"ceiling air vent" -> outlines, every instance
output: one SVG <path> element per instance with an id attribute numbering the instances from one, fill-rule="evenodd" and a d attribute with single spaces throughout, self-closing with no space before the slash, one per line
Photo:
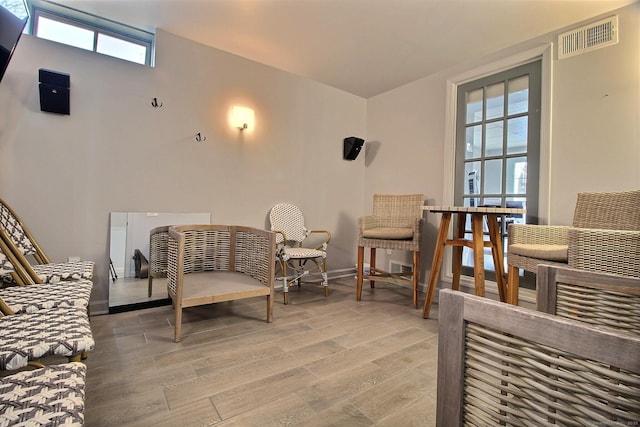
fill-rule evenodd
<path id="1" fill-rule="evenodd" d="M 563 33 L 558 36 L 558 44 L 559 48 L 558 55 L 558 59 L 561 59 L 573 56 L 593 50 L 618 43 L 618 23 L 617 14 L 603 20 L 577 28 L 568 32 Z"/>

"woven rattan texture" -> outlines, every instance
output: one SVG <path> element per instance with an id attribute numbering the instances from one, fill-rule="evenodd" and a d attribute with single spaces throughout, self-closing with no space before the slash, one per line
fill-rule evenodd
<path id="1" fill-rule="evenodd" d="M 549 265 L 566 266 L 566 263 L 558 263 L 540 259 L 527 257 L 511 253 L 507 253 L 507 259 L 508 265 L 516 266 L 527 271 L 536 273 L 539 264 L 543 263 Z"/>
<path id="2" fill-rule="evenodd" d="M 392 195 L 374 194 L 373 201 L 373 215 L 366 216 L 359 218 L 359 223 L 358 246 L 376 248 L 382 248 L 395 250 L 416 251 L 420 251 L 422 216 L 422 212 L 421 208 L 424 203 L 425 196 L 421 194 L 401 195 Z M 363 229 L 380 228 L 400 228 L 405 227 L 413 229 L 413 238 L 405 240 L 377 239 L 365 238 L 363 235 Z"/>
<path id="3" fill-rule="evenodd" d="M 0 199 L 0 225 L 11 239 L 16 247 L 25 255 L 36 254 L 36 249 L 23 227 L 21 221 L 14 212 L 5 202 Z"/>
<path id="4" fill-rule="evenodd" d="M 531 342 L 509 336 L 472 323 L 466 323 L 466 348 L 464 396 L 464 418 L 466 425 L 481 426 L 494 426 L 504 424 L 518 426 L 564 425 L 569 426 L 608 425 L 634 425 L 640 418 L 640 375 L 608 366 Z"/>
<path id="5" fill-rule="evenodd" d="M 304 217 L 301 210 L 294 205 L 287 203 L 281 203 L 274 206 L 270 212 L 270 222 L 272 231 L 283 232 L 288 242 L 302 242 L 307 236 L 307 230 L 305 226 Z M 276 243 L 282 243 L 283 237 L 279 232 L 276 236 Z"/>
<path id="6" fill-rule="evenodd" d="M 84 426 L 84 409 L 86 366 L 78 362 L 59 365 L 54 365 L 34 370 L 17 373 L 0 379 L 0 426 L 27 426 L 31 427 L 58 426 Z"/>
<path id="7" fill-rule="evenodd" d="M 51 283 L 47 283 L 39 285 L 17 286 L 8 287 L 0 290 L 0 297 L 16 314 L 28 312 L 35 312 L 43 309 L 59 307 L 77 307 L 85 310 L 88 306 L 93 284 L 87 280 L 79 280 L 71 283 L 65 282 Z"/>
<path id="8" fill-rule="evenodd" d="M 74 280 L 85 279 L 89 280 L 93 278 L 94 262 L 92 261 L 73 261 L 75 262 L 43 264 L 31 266 L 33 269 L 41 279 L 43 283 L 54 283 L 65 280 Z"/>
<path id="9" fill-rule="evenodd" d="M 182 259 L 183 265 L 183 273 L 186 274 L 201 271 L 229 271 L 231 236 L 229 229 L 222 230 L 186 230 L 181 233 L 184 235 L 184 251 Z M 176 295 L 177 289 L 177 274 L 178 268 L 177 263 L 179 259 L 178 250 L 178 243 L 176 239 L 170 237 L 168 240 L 168 259 L 167 282 L 169 291 L 172 295 Z"/>
<path id="10" fill-rule="evenodd" d="M 568 265 L 571 267 L 583 270 L 597 271 L 635 277 L 640 277 L 640 231 L 589 229 L 582 229 L 574 228 L 569 231 Z"/>
<path id="11" fill-rule="evenodd" d="M 162 227 L 157 227 L 150 231 L 149 269 L 149 273 L 154 277 L 166 277 L 167 269 L 168 243 L 168 230 L 169 226 L 164 226 Z"/>
<path id="12" fill-rule="evenodd" d="M 591 288 L 587 286 L 580 286 L 563 283 L 557 283 L 556 302 L 556 315 L 581 321 L 596 326 L 609 327 L 619 331 L 623 331 L 640 337 L 640 295 L 635 295 L 607 290 Z"/>
<path id="13" fill-rule="evenodd" d="M 578 193 L 578 196 L 572 226 L 580 228 L 606 229 L 623 230 L 631 230 L 640 231 L 640 190 L 623 192 L 586 192 Z"/>
<path id="14" fill-rule="evenodd" d="M 95 345 L 92 334 L 86 309 L 74 308 L 52 308 L 29 313 L 0 317 L 0 329 L 2 333 L 0 340 L 0 370 L 15 369 L 26 366 L 29 361 L 33 361 L 49 355 L 56 355 L 70 357 L 93 349 Z"/>
<path id="15" fill-rule="evenodd" d="M 268 287 L 271 276 L 273 270 L 269 268 L 271 264 L 270 257 L 270 241 L 263 236 L 254 233 L 237 230 L 235 237 L 235 256 L 234 271 L 239 272 L 246 273 Z"/>

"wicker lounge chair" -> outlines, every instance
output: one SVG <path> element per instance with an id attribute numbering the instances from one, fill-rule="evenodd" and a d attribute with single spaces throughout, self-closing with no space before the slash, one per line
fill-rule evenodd
<path id="1" fill-rule="evenodd" d="M 41 426 L 80 426 L 84 425 L 86 367 L 83 363 L 73 362 L 16 373 L 0 378 L 0 426 L 11 426 L 15 425 L 36 427 Z"/>
<path id="2" fill-rule="evenodd" d="M 444 288 L 440 293 L 438 353 L 437 403 L 436 425 L 441 427 L 469 425 L 480 426 L 512 425 L 517 426 L 568 425 L 634 425 L 640 418 L 640 338 L 613 330 L 600 329 L 581 322 L 506 304 Z"/>
<path id="3" fill-rule="evenodd" d="M 398 195 L 389 195 L 375 194 L 373 198 L 373 214 L 359 218 L 358 243 L 357 278 L 357 301 L 361 300 L 363 280 L 368 280 L 372 289 L 377 281 L 408 285 L 412 288 L 414 309 L 418 307 L 418 288 L 420 268 L 420 253 L 422 217 L 422 208 L 425 198 L 424 194 Z M 412 272 L 391 273 L 376 267 L 376 252 L 377 248 L 384 249 L 408 251 L 412 252 Z M 364 266 L 364 247 L 370 247 L 370 273 L 365 275 Z"/>
<path id="4" fill-rule="evenodd" d="M 63 263 L 52 263 L 35 239 L 29 230 L 12 208 L 0 198 L 0 236 L 10 248 L 22 265 L 24 269 L 36 283 L 51 283 L 64 280 L 86 279 L 91 280 L 93 276 L 94 261 L 79 261 Z M 33 265 L 29 262 L 28 257 L 32 257 L 35 261 Z M 3 280 L 7 281 L 9 279 L 4 275 Z"/>
<path id="5" fill-rule="evenodd" d="M 607 272 L 629 276 L 640 277 L 640 190 L 622 192 L 578 193 L 572 226 L 555 226 L 524 224 L 510 224 L 508 230 L 508 245 L 507 252 L 508 274 L 507 302 L 518 305 L 519 269 L 535 273 L 539 264 L 556 265 L 564 265 L 585 270 Z"/>
<path id="6" fill-rule="evenodd" d="M 328 230 L 306 229 L 304 216 L 299 208 L 289 203 L 279 203 L 272 208 L 269 215 L 271 227 L 271 231 L 276 233 L 277 250 L 276 255 L 280 269 L 280 276 L 275 280 L 283 282 L 284 303 L 288 304 L 288 297 L 289 287 L 294 284 L 301 285 L 303 278 L 317 276 L 317 283 L 324 287 L 324 295 L 328 296 L 329 289 L 326 262 L 327 246 L 331 239 L 331 234 Z"/>
<path id="7" fill-rule="evenodd" d="M 275 265 L 275 234 L 268 231 L 248 227 L 220 225 L 185 225 L 170 227 L 169 232 L 167 286 L 175 311 L 175 341 L 179 342 L 181 338 L 182 312 L 184 308 L 255 297 L 266 297 L 266 320 L 271 323 L 273 314 L 274 273 Z"/>
<path id="8" fill-rule="evenodd" d="M 66 282 L 35 284 L 22 268 L 21 264 L 17 261 L 15 257 L 0 238 L 0 276 L 12 276 L 19 285 L 0 288 L 0 298 L 6 303 L 0 309 L 5 314 L 14 314 L 28 312 L 34 312 L 42 309 L 60 307 L 75 307 L 88 310 L 93 283 L 88 280 L 78 280 L 70 284 Z"/>

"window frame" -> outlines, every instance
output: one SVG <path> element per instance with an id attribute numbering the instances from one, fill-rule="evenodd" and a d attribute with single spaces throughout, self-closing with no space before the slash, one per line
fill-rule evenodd
<path id="1" fill-rule="evenodd" d="M 46 0 L 30 0 L 29 5 L 29 11 L 30 17 L 28 25 L 29 33 L 37 37 L 39 17 L 41 17 L 58 22 L 93 32 L 93 46 L 91 52 L 115 58 L 135 64 L 154 67 L 155 34 L 147 31 L 68 7 L 52 3 Z M 101 34 L 144 47 L 145 51 L 144 63 L 142 63 L 125 58 L 98 51 L 98 34 Z"/>

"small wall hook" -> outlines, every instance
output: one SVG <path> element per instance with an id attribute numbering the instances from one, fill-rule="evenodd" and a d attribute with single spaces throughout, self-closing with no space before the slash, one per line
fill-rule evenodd
<path id="1" fill-rule="evenodd" d="M 154 96 L 151 103 L 152 107 L 157 108 L 161 108 L 163 105 L 163 103 L 159 103 L 157 98 L 155 97 Z"/>
<path id="2" fill-rule="evenodd" d="M 207 138 L 203 136 L 202 136 L 200 132 L 199 131 L 196 135 L 195 140 L 197 142 L 201 142 L 206 141 Z"/>

